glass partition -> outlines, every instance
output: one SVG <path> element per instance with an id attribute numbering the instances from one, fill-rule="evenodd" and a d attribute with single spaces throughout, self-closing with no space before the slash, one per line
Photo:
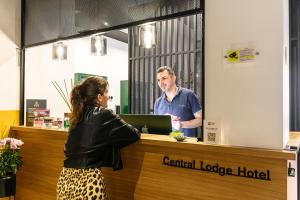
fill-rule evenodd
<path id="1" fill-rule="evenodd" d="M 126 42 L 106 36 L 102 36 L 107 40 L 107 54 L 102 56 L 96 56 L 91 53 L 91 36 L 69 40 L 64 40 L 63 42 L 67 47 L 67 60 L 54 60 L 52 57 L 52 44 L 47 44 L 29 48 L 26 49 L 26 54 L 25 93 L 25 107 L 24 111 L 28 110 L 26 103 L 26 100 L 33 99 L 47 99 L 47 108 L 50 109 L 50 116 L 55 117 L 64 118 L 64 113 L 71 112 L 61 94 L 63 92 L 67 99 L 72 87 L 72 85 L 89 75 L 99 75 L 105 77 L 109 81 L 110 89 L 110 94 L 113 98 L 114 104 L 120 105 L 120 82 L 124 80 L 128 80 L 128 45 Z M 122 31 L 127 37 L 127 30 L 122 30 Z M 61 88 L 62 92 L 58 92 L 57 88 Z"/>

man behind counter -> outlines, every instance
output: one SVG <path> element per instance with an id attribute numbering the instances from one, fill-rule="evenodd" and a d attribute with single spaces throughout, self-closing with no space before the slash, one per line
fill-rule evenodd
<path id="1" fill-rule="evenodd" d="M 179 130 L 184 133 L 185 136 L 193 137 L 197 137 L 197 127 L 201 126 L 202 122 L 202 112 L 199 100 L 197 96 L 191 90 L 184 88 L 176 86 L 176 77 L 174 72 L 169 66 L 163 66 L 158 68 L 156 72 L 158 85 L 163 92 L 163 94 L 155 101 L 154 110 L 154 114 L 163 115 L 171 115 L 172 119 L 172 126 L 173 130 Z"/>

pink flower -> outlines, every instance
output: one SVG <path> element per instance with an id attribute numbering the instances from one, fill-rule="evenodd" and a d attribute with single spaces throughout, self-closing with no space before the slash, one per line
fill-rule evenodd
<path id="1" fill-rule="evenodd" d="M 9 138 L 5 138 L 1 140 L 0 141 L 0 146 L 5 146 L 7 142 L 7 139 Z"/>
<path id="2" fill-rule="evenodd" d="M 4 145 L 9 144 L 11 149 L 16 150 L 14 149 L 19 149 L 21 145 L 22 146 L 24 143 L 22 141 L 17 139 L 11 138 L 7 137 L 9 138 L 5 138 L 1 140 L 0 141 L 0 146 L 6 146 Z"/>
<path id="3" fill-rule="evenodd" d="M 14 150 L 18 148 L 18 146 L 14 143 L 10 143 L 10 148 Z"/>
<path id="4" fill-rule="evenodd" d="M 6 143 L 6 141 L 2 140 L 0 140 L 0 146 L 4 146 Z"/>

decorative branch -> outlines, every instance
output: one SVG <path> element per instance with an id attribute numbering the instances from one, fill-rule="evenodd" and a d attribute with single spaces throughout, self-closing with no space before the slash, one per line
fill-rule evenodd
<path id="1" fill-rule="evenodd" d="M 64 92 L 56 81 L 51 81 L 53 85 L 58 92 L 60 96 L 61 96 L 63 100 L 66 104 L 70 111 L 72 110 L 71 105 L 69 101 L 69 96 L 65 80 L 64 81 L 65 85 L 66 95 Z"/>
<path id="2" fill-rule="evenodd" d="M 71 88 L 75 87 L 74 86 L 72 78 L 71 79 Z"/>
<path id="3" fill-rule="evenodd" d="M 64 83 L 66 92 L 68 99 L 70 99 L 69 94 L 67 88 L 66 82 L 64 78 Z"/>

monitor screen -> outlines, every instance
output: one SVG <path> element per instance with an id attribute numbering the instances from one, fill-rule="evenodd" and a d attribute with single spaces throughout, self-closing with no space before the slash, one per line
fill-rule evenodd
<path id="1" fill-rule="evenodd" d="M 171 116 L 167 115 L 157 115 L 137 114 L 120 114 L 120 116 L 123 120 L 132 125 L 144 133 L 156 134 L 167 135 L 172 131 Z"/>

